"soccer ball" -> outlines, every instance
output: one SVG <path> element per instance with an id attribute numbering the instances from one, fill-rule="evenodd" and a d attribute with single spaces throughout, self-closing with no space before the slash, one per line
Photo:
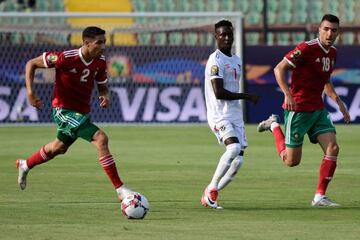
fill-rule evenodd
<path id="1" fill-rule="evenodd" d="M 122 200 L 121 205 L 121 209 L 122 213 L 126 218 L 131 219 L 143 219 L 149 210 L 149 205 L 148 201 L 145 196 L 139 193 L 135 192 L 132 193 Z"/>

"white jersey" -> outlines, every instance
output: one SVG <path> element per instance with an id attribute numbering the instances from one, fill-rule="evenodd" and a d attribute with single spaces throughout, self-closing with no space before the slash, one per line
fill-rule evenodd
<path id="1" fill-rule="evenodd" d="M 212 79 L 219 78 L 223 79 L 224 87 L 227 91 L 239 93 L 240 91 L 240 81 L 242 69 L 241 60 L 238 56 L 234 55 L 230 57 L 224 54 L 218 49 L 210 55 L 206 65 L 205 74 L 205 96 L 207 111 L 207 117 L 209 125 L 212 127 L 218 122 L 223 120 L 227 120 L 239 126 L 244 126 L 243 118 L 243 114 L 240 100 L 220 100 L 216 99 L 211 82 Z"/>

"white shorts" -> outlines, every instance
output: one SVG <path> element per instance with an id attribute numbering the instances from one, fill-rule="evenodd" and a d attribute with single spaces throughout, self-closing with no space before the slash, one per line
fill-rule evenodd
<path id="1" fill-rule="evenodd" d="M 212 126 L 210 125 L 211 128 L 213 132 L 216 136 L 218 140 L 219 144 L 225 145 L 224 144 L 223 140 L 225 140 L 228 138 L 233 137 L 237 137 L 241 146 L 242 149 L 245 149 L 248 145 L 244 126 L 241 126 L 234 124 L 227 120 L 223 120 L 219 122 Z"/>

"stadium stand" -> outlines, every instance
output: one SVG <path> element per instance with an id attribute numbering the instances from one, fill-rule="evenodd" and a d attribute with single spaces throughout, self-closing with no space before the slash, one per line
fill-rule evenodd
<path id="1" fill-rule="evenodd" d="M 98 4 L 98 0 L 87 0 L 86 4 L 81 0 L 64 0 L 65 10 L 69 12 L 113 12 L 111 11 L 120 12 L 132 12 L 132 2 L 125 0 L 120 1 L 114 0 L 102 1 L 101 4 Z M 134 21 L 132 18 L 70 18 L 68 22 L 72 28 L 76 28 L 81 29 L 95 22 L 106 30 L 108 35 L 106 39 L 111 39 L 109 33 L 117 28 L 115 27 L 133 25 Z M 136 43 L 135 37 L 133 34 L 125 33 L 115 33 L 112 37 L 112 41 L 108 41 L 107 44 L 113 43 L 115 45 L 135 45 Z M 82 42 L 80 33 L 72 33 L 70 40 L 71 44 L 78 45 Z M 150 7 L 149 11 L 156 10 L 156 8 L 152 9 Z M 149 1 L 153 3 L 155 1 Z"/>
<path id="2" fill-rule="evenodd" d="M 351 30 L 352 26 L 359 26 L 360 18 L 356 18 L 356 13 L 360 11 L 360 1 L 354 0 L 345 0 L 341 1 L 335 0 L 255 0 L 184 0 L 180 1 L 168 0 L 116 0 L 102 1 L 100 5 L 97 0 L 88 0 L 85 5 L 82 0 L 36 0 L 35 8 L 26 9 L 40 12 L 57 11 L 80 12 L 89 12 L 93 11 L 102 12 L 157 12 L 220 11 L 240 11 L 244 13 L 245 19 L 246 43 L 250 45 L 262 44 L 264 40 L 263 32 L 264 24 L 264 7 L 267 6 L 266 21 L 269 30 L 267 34 L 268 44 L 288 45 L 293 44 L 315 35 L 316 28 L 312 28 L 313 33 L 309 36 L 306 32 L 310 24 L 316 25 L 324 13 L 331 13 L 339 16 L 342 24 L 351 28 L 341 34 L 339 44 L 359 44 L 360 34 L 358 30 Z M 214 43 L 212 33 L 185 33 L 173 31 L 168 33 L 160 32 L 133 34 L 115 31 L 118 26 L 145 25 L 154 25 L 165 24 L 162 18 L 150 21 L 144 18 L 128 19 L 97 19 L 96 22 L 102 25 L 106 25 L 106 30 L 115 32 L 111 43 L 115 45 L 147 45 L 151 44 L 160 45 L 168 44 L 173 45 L 195 45 L 202 41 L 210 45 Z M 40 20 L 54 24 L 68 25 L 72 29 L 78 29 L 95 21 L 90 18 L 78 19 L 51 18 Z M 23 11 L 17 0 L 2 0 L 0 4 L 0 12 L 7 11 Z M 81 40 L 79 35 L 75 33 L 69 37 L 69 33 L 60 33 L 52 40 L 60 43 L 68 41 L 72 44 L 78 44 Z M 37 41 L 36 34 L 14 33 L 11 37 L 14 43 Z M 19 18 L 2 18 L 0 24 L 23 24 Z M 272 30 L 281 28 L 283 26 L 293 26 L 298 29 L 303 28 L 303 32 L 299 31 Z M 173 18 L 165 20 L 170 24 L 179 24 L 179 19 Z M 32 19 L 28 19 L 25 24 L 37 23 Z M 187 19 L 196 22 L 196 19 Z"/>

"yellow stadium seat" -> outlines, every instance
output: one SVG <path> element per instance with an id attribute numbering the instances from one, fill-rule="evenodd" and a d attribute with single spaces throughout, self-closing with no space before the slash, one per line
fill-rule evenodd
<path id="1" fill-rule="evenodd" d="M 125 33 L 116 31 L 116 29 L 133 25 L 135 20 L 132 18 L 90 18 L 68 18 L 68 24 L 74 29 L 81 29 L 87 26 L 94 25 L 98 26 L 102 28 L 107 31 L 107 46 L 111 43 L 110 33 L 114 32 L 112 40 L 112 44 L 117 45 L 136 45 L 137 43 L 135 34 L 131 33 Z M 65 10 L 69 12 L 132 12 L 132 3 L 128 0 L 124 0 L 120 1 L 114 0 L 103 1 L 99 2 L 98 0 L 87 0 L 86 4 L 81 0 L 65 0 Z M 80 32 L 71 34 L 70 41 L 72 45 L 82 45 L 81 30 Z"/>

